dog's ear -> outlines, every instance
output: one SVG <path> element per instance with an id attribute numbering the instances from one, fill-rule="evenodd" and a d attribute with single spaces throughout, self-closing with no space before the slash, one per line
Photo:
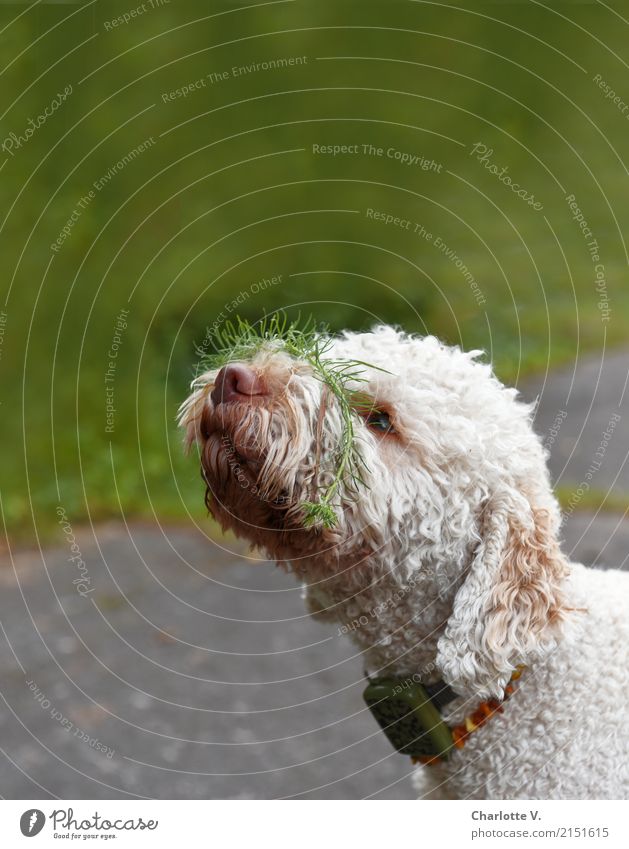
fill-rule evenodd
<path id="1" fill-rule="evenodd" d="M 438 643 L 437 662 L 445 681 L 460 695 L 488 698 L 502 698 L 504 690 L 516 666 L 542 656 L 555 645 L 557 631 L 567 611 L 562 598 L 561 584 L 568 572 L 567 562 L 561 552 L 555 534 L 556 519 L 553 510 L 533 507 L 527 498 L 515 489 L 490 498 L 481 516 L 480 541 L 467 574 L 455 597 L 452 614 Z"/>

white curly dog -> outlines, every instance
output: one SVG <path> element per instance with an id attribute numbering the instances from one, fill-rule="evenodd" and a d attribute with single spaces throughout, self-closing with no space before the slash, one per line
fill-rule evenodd
<path id="1" fill-rule="evenodd" d="M 368 363 L 355 391 L 373 399 L 372 409 L 357 405 L 354 442 L 365 464 L 358 498 L 347 485 L 337 492 L 338 523 L 332 528 L 306 526 L 301 506 L 330 481 L 330 464 L 344 432 L 338 398 L 327 390 L 312 368 L 271 343 L 249 359 L 200 375 L 179 414 L 189 444 L 198 443 L 208 507 L 219 522 L 289 566 L 303 583 L 310 613 L 337 618 L 361 649 L 369 672 L 451 687 L 454 698 L 441 709 L 447 727 L 468 729 L 447 759 L 417 768 L 415 780 L 420 797 L 492 799 L 629 798 L 629 573 L 594 570 L 567 561 L 558 544 L 560 513 L 549 482 L 544 448 L 531 426 L 532 407 L 517 400 L 517 390 L 504 387 L 474 352 L 466 353 L 432 337 L 417 338 L 383 325 L 367 333 L 345 333 L 333 341 L 330 357 Z M 525 667 L 515 686 L 508 683 L 519 666 Z M 489 719 L 477 721 L 483 704 Z"/>

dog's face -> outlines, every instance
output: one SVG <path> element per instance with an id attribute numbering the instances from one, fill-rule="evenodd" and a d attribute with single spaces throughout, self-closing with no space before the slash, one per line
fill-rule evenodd
<path id="1" fill-rule="evenodd" d="M 306 527 L 301 505 L 321 493 L 334 475 L 344 426 L 338 399 L 306 363 L 290 358 L 283 350 L 261 350 L 248 362 L 236 362 L 200 376 L 180 415 L 190 443 L 198 443 L 209 511 L 222 523 L 279 559 L 293 559 L 308 554 L 382 556 L 392 547 L 431 549 L 434 557 L 462 560 L 469 550 L 463 526 L 475 517 L 500 475 L 508 470 L 496 464 L 515 465 L 520 454 L 523 468 L 540 459 L 540 450 L 528 424 L 528 408 L 513 401 L 513 390 L 505 390 L 491 375 L 488 366 L 475 362 L 474 356 L 443 345 L 433 338 L 409 338 L 385 326 L 371 333 L 347 334 L 335 341 L 327 356 L 336 360 L 360 361 L 360 380 L 348 384 L 350 402 L 355 391 L 354 448 L 360 459 L 362 484 L 357 487 L 344 478 L 334 500 L 337 522 L 334 528 Z M 461 532 L 456 540 L 457 523 Z"/>
<path id="2" fill-rule="evenodd" d="M 516 643 L 516 620 L 522 630 L 540 629 L 559 606 L 552 589 L 564 570 L 553 539 L 559 515 L 549 484 L 543 449 L 530 424 L 530 408 L 515 400 L 516 391 L 503 387 L 476 355 L 442 345 L 435 337 L 412 338 L 386 326 L 369 333 L 344 335 L 335 340 L 328 356 L 338 361 L 361 361 L 361 378 L 347 387 L 350 399 L 357 398 L 352 416 L 354 449 L 360 460 L 361 482 L 357 487 L 344 477 L 332 500 L 338 521 L 332 528 L 306 525 L 303 503 L 315 500 L 335 476 L 345 428 L 338 397 L 328 389 L 309 364 L 290 357 L 282 349 L 261 349 L 254 357 L 199 376 L 179 415 L 189 443 L 198 443 L 208 507 L 221 524 L 266 550 L 274 559 L 291 561 L 302 574 L 314 563 L 325 563 L 330 572 L 395 570 L 404 578 L 418 572 L 431 577 L 430 592 L 455 602 L 492 610 L 478 652 L 496 654 L 510 628 L 510 648 Z M 525 597 L 514 592 L 525 584 Z M 455 657 L 445 657 L 444 661 L 456 666 Z"/>
<path id="3" fill-rule="evenodd" d="M 347 433 L 338 397 L 325 384 L 310 364 L 294 359 L 280 349 L 262 349 L 249 361 L 232 363 L 219 370 L 203 374 L 195 381 L 193 392 L 182 407 L 181 422 L 187 430 L 187 443 L 198 443 L 208 509 L 222 524 L 261 547 L 278 559 L 293 559 L 324 552 L 333 557 L 343 553 L 382 546 L 388 519 L 394 469 L 400 472 L 405 443 L 402 418 L 394 425 L 395 409 L 394 375 L 381 370 L 388 358 L 371 346 L 371 365 L 360 365 L 360 379 L 345 386 L 352 410 L 353 460 L 358 458 L 363 485 L 352 485 L 349 474 L 342 474 L 331 501 L 336 517 L 334 527 L 325 529 L 319 521 L 308 527 L 302 504 L 317 500 L 336 474 L 340 460 L 338 451 Z M 352 358 L 352 341 L 339 339 L 326 356 Z"/>

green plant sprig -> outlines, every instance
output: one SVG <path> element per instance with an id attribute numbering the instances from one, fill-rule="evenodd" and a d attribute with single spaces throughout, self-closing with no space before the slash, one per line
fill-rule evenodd
<path id="1" fill-rule="evenodd" d="M 349 388 L 349 384 L 364 381 L 364 369 L 377 367 L 359 360 L 337 360 L 326 356 L 334 342 L 326 326 L 317 326 L 311 316 L 303 322 L 298 318 L 290 321 L 284 313 L 273 313 L 254 325 L 239 317 L 217 329 L 210 336 L 215 352 L 198 351 L 200 357 L 199 366 L 202 370 L 220 368 L 231 362 L 251 359 L 263 348 L 281 350 L 311 366 L 315 375 L 337 399 L 342 420 L 342 433 L 335 455 L 335 471 L 332 481 L 320 489 L 317 500 L 300 503 L 305 527 L 321 526 L 332 529 L 339 523 L 333 503 L 342 485 L 355 495 L 361 486 L 366 486 L 363 476 L 365 465 L 355 443 L 355 416 L 362 409 L 374 409 L 367 396 Z"/>

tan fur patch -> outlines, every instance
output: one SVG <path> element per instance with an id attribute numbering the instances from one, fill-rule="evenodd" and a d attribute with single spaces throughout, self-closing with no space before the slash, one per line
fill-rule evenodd
<path id="1" fill-rule="evenodd" d="M 533 640 L 547 627 L 561 622 L 567 613 L 560 587 L 561 583 L 569 571 L 567 562 L 558 545 L 547 510 L 532 508 L 533 528 L 524 527 L 511 516 L 508 522 L 507 541 L 497 582 L 491 594 L 485 636 L 487 645 L 495 650 L 508 642 L 515 632 L 528 635 L 529 640 Z"/>

